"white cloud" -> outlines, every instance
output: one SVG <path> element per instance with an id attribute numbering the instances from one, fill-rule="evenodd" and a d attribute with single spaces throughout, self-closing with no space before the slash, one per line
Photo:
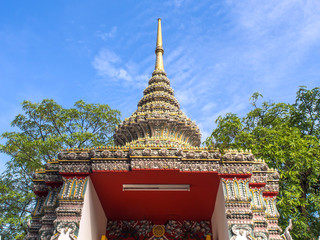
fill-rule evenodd
<path id="1" fill-rule="evenodd" d="M 130 81 L 132 80 L 132 78 L 128 72 L 120 66 L 119 66 L 121 63 L 121 59 L 118 55 L 111 51 L 107 49 L 104 49 L 100 51 L 98 55 L 94 57 L 93 64 L 93 66 L 97 71 L 100 76 L 106 77 L 110 77 L 114 79 L 116 79 Z"/>
<path id="2" fill-rule="evenodd" d="M 129 83 L 139 88 L 143 86 L 147 83 L 148 77 L 152 74 L 140 73 L 139 70 L 138 64 L 132 62 L 124 63 L 118 54 L 108 49 L 104 48 L 94 57 L 92 64 L 98 75 L 102 77 L 106 77 L 110 78 L 114 80 L 123 80 L 127 83 Z"/>
<path id="3" fill-rule="evenodd" d="M 201 110 L 202 110 L 203 114 L 205 114 L 211 112 L 212 112 L 212 109 L 213 111 L 216 106 L 217 108 L 217 103 L 215 102 L 209 102 L 203 106 Z"/>
<path id="4" fill-rule="evenodd" d="M 249 109 L 249 96 L 257 90 L 267 97 L 279 101 L 291 101 L 298 85 L 309 85 L 305 82 L 293 83 L 291 79 L 306 78 L 308 69 L 303 65 L 309 54 L 313 54 L 320 41 L 320 3 L 314 0 L 303 1 L 297 0 L 263 0 L 258 3 L 253 0 L 227 0 L 222 3 L 215 3 L 212 8 L 208 7 L 210 1 L 205 1 L 200 7 L 198 3 L 179 1 L 170 1 L 171 7 L 166 14 L 169 16 L 175 13 L 175 20 L 163 21 L 164 41 L 164 66 L 175 92 L 175 96 L 191 118 L 198 122 L 204 137 L 209 135 L 213 128 L 215 119 L 220 115 L 224 115 L 228 112 L 243 114 Z M 154 54 L 150 56 L 140 61 L 122 63 L 122 61 L 110 64 L 109 69 L 117 71 L 112 75 L 124 80 L 131 79 L 131 83 L 136 82 L 145 87 L 151 74 L 150 67 L 146 72 L 145 68 L 150 66 L 150 58 L 154 58 Z M 188 27 L 176 30 L 180 23 Z M 188 19 L 182 10 L 188 8 Z M 314 67 L 313 77 L 320 72 Z M 304 73 L 299 72 L 298 67 L 303 68 Z M 201 15 L 196 12 L 201 10 Z"/>
<path id="5" fill-rule="evenodd" d="M 132 78 L 128 73 L 126 70 L 122 69 L 119 70 L 118 78 L 121 79 L 129 81 L 133 80 L 132 79 Z"/>
<path id="6" fill-rule="evenodd" d="M 178 100 L 181 105 L 184 106 L 188 105 L 193 104 L 196 102 L 197 98 L 194 94 L 192 89 L 183 89 L 175 91 L 175 96 Z"/>
<path id="7" fill-rule="evenodd" d="M 166 2 L 166 5 L 171 6 L 173 6 L 177 8 L 180 8 L 183 3 L 184 2 L 187 0 L 170 0 Z"/>
<path id="8" fill-rule="evenodd" d="M 116 34 L 117 30 L 117 27 L 115 26 L 108 32 L 103 32 L 99 31 L 97 32 L 97 36 L 101 38 L 102 40 L 106 40 L 110 38 L 114 38 Z"/>
<path id="9" fill-rule="evenodd" d="M 174 4 L 176 7 L 180 7 L 183 2 L 183 0 L 174 0 Z"/>
<path id="10" fill-rule="evenodd" d="M 271 71 L 265 67 L 270 65 L 273 69 L 273 75 L 281 75 L 281 73 L 287 73 L 296 67 L 295 66 L 304 60 L 305 56 L 312 47 L 319 43 L 320 39 L 320 2 L 316 0 L 303 1 L 297 0 L 284 0 L 280 1 L 274 0 L 265 0 L 258 4 L 254 1 L 250 0 L 244 1 L 233 1 L 229 1 L 229 6 L 234 16 L 233 21 L 236 31 L 245 37 L 248 44 L 247 53 L 244 55 L 258 70 Z"/>

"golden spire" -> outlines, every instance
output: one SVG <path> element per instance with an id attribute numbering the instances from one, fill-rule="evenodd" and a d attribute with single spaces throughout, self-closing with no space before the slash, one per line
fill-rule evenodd
<path id="1" fill-rule="evenodd" d="M 162 19 L 158 18 L 158 27 L 157 36 L 156 49 L 155 51 L 156 55 L 156 59 L 155 70 L 157 70 L 164 71 L 163 60 L 163 54 L 164 52 L 162 44 L 162 37 L 161 24 L 161 20 Z"/>

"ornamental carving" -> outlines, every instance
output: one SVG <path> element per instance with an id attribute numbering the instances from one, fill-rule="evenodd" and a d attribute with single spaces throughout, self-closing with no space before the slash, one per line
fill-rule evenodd
<path id="1" fill-rule="evenodd" d="M 117 221 L 109 220 L 107 224 L 107 239 L 114 240 L 116 239 L 131 238 L 139 240 L 146 239 L 204 239 L 206 236 L 211 234 L 211 227 L 209 221 L 180 221 L 170 220 L 164 225 L 155 225 L 150 221 L 146 220 L 136 221 Z"/>
<path id="2" fill-rule="evenodd" d="M 230 153 L 226 153 L 223 157 L 223 160 L 227 161 L 231 161 L 233 159 L 231 154 Z"/>
<path id="3" fill-rule="evenodd" d="M 95 150 L 91 150 L 89 155 L 91 159 L 92 158 L 95 158 L 96 156 L 96 151 Z"/>
<path id="4" fill-rule="evenodd" d="M 255 235 L 256 240 L 268 240 L 267 234 L 262 232 L 257 233 L 253 234 Z M 266 227 L 265 225 L 264 227 Z"/>
<path id="5" fill-rule="evenodd" d="M 160 149 L 159 151 L 159 155 L 162 156 L 167 156 L 168 154 L 168 150 L 166 149 Z"/>
<path id="6" fill-rule="evenodd" d="M 243 161 L 244 159 L 244 158 L 243 154 L 238 154 L 235 156 L 235 160 L 238 161 Z"/>
<path id="7" fill-rule="evenodd" d="M 252 228 L 248 225 L 233 225 L 231 229 L 234 236 L 229 240 L 251 240 L 255 239 L 251 236 L 252 230 Z"/>
<path id="8" fill-rule="evenodd" d="M 262 164 L 260 169 L 263 171 L 267 171 L 268 169 L 268 168 L 267 164 Z"/>
<path id="9" fill-rule="evenodd" d="M 142 152 L 143 155 L 146 156 L 150 156 L 152 152 L 152 150 L 147 148 L 146 150 L 145 148 Z"/>
<path id="10" fill-rule="evenodd" d="M 62 222 L 56 223 L 56 232 L 59 234 L 55 234 L 52 240 L 61 240 L 59 239 L 73 240 L 77 239 L 78 231 L 79 230 L 78 225 L 77 223 L 70 221 L 66 221 Z"/>
<path id="11" fill-rule="evenodd" d="M 128 161 L 124 160 L 118 161 L 120 160 L 113 161 L 115 160 L 110 160 L 112 161 L 94 161 L 92 164 L 92 170 L 95 171 L 129 171 L 130 167 Z"/>
<path id="12" fill-rule="evenodd" d="M 115 152 L 114 155 L 116 158 L 120 158 L 124 157 L 124 152 L 119 150 Z"/>
<path id="13" fill-rule="evenodd" d="M 48 191 L 48 187 L 44 184 L 35 184 L 33 188 L 33 191 L 36 192 L 47 192 Z"/>
<path id="14" fill-rule="evenodd" d="M 178 149 L 176 153 L 177 156 L 185 157 L 185 154 L 182 149 Z"/>
<path id="15" fill-rule="evenodd" d="M 77 158 L 77 154 L 74 152 L 70 152 L 70 154 L 69 152 L 67 156 L 69 160 L 75 160 Z"/>
<path id="16" fill-rule="evenodd" d="M 59 167 L 58 162 L 53 163 L 55 164 L 49 162 L 47 163 L 46 164 L 46 170 L 54 170 L 59 171 Z"/>
<path id="17" fill-rule="evenodd" d="M 62 180 L 61 175 L 48 174 L 46 175 L 45 176 L 45 181 L 48 182 L 61 182 Z"/>
<path id="18" fill-rule="evenodd" d="M 111 155 L 110 151 L 106 150 L 105 150 L 101 152 L 101 157 L 103 158 L 107 158 Z"/>
<path id="19" fill-rule="evenodd" d="M 272 178 L 276 180 L 277 180 L 281 177 L 280 176 L 278 172 L 275 172 L 272 174 Z"/>
<path id="20" fill-rule="evenodd" d="M 220 159 L 221 157 L 221 153 L 217 152 L 214 153 L 214 158 L 216 159 Z"/>
<path id="21" fill-rule="evenodd" d="M 40 237 L 41 235 L 41 240 L 50 240 L 52 235 L 52 232 L 48 231 L 39 231 L 41 232 Z"/>
<path id="22" fill-rule="evenodd" d="M 196 153 L 192 151 L 188 151 L 190 152 L 187 152 L 186 157 L 189 158 L 195 158 L 196 157 Z"/>
<path id="23" fill-rule="evenodd" d="M 209 157 L 209 153 L 207 151 L 203 151 L 202 153 L 201 151 L 200 157 L 205 159 Z"/>
<path id="24" fill-rule="evenodd" d="M 255 156 L 251 154 L 249 155 L 247 155 L 246 158 L 247 161 L 254 161 L 255 160 Z"/>
<path id="25" fill-rule="evenodd" d="M 267 179 L 267 177 L 265 173 L 254 173 L 251 178 L 251 182 L 254 183 L 266 183 Z"/>
<path id="26" fill-rule="evenodd" d="M 131 161 L 131 165 L 132 169 L 175 169 L 178 167 L 178 163 L 174 160 L 149 159 L 139 159 L 141 160 L 136 159 Z"/>
<path id="27" fill-rule="evenodd" d="M 279 192 L 279 185 L 277 184 L 273 184 L 268 182 L 266 186 L 265 187 L 265 191 L 268 192 Z"/>
<path id="28" fill-rule="evenodd" d="M 61 160 L 65 158 L 65 154 L 62 152 L 61 151 L 58 155 L 58 159 Z"/>
<path id="29" fill-rule="evenodd" d="M 59 170 L 60 172 L 75 173 L 79 173 L 90 172 L 91 166 L 88 164 L 70 163 L 64 163 L 66 164 L 61 165 L 63 164 L 60 165 Z"/>
<path id="30" fill-rule="evenodd" d="M 248 164 L 239 164 L 227 163 L 220 166 L 220 173 L 229 174 L 248 174 L 252 173 L 253 166 L 252 166 Z"/>
<path id="31" fill-rule="evenodd" d="M 189 161 L 187 162 L 182 162 L 180 166 L 181 171 L 189 171 L 193 172 L 197 171 L 201 172 L 216 172 L 218 168 L 217 164 L 213 162 L 208 163 L 204 163 L 200 161 L 195 161 L 189 162 Z"/>
<path id="32" fill-rule="evenodd" d="M 86 152 L 81 152 L 79 155 L 79 159 L 83 159 L 81 160 L 88 159 L 89 158 L 89 154 Z"/>

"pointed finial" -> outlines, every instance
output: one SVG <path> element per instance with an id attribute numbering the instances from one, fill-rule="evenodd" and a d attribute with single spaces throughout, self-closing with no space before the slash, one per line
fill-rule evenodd
<path id="1" fill-rule="evenodd" d="M 161 20 L 162 19 L 158 18 L 158 27 L 157 36 L 156 49 L 155 51 L 156 55 L 156 59 L 155 70 L 159 70 L 164 71 L 163 60 L 163 54 L 164 52 L 162 44 L 162 37 L 161 24 Z"/>

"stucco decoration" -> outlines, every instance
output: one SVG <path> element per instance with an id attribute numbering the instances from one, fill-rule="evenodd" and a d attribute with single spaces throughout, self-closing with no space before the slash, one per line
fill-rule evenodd
<path id="1" fill-rule="evenodd" d="M 150 221 L 146 220 L 134 221 L 125 221 L 109 220 L 107 226 L 107 235 L 108 239 L 112 240 L 125 238 L 130 237 L 138 240 L 149 239 L 190 239 L 204 239 L 208 234 L 210 236 L 211 226 L 209 221 L 182 221 L 170 220 L 164 225 L 155 225 Z"/>
<path id="2" fill-rule="evenodd" d="M 229 240 L 254 240 L 254 239 L 251 235 L 252 230 L 250 226 L 246 225 L 234 225 L 231 229 L 233 234 L 236 234 Z"/>
<path id="3" fill-rule="evenodd" d="M 58 240 L 71 240 L 70 235 L 71 229 L 65 228 L 63 229 L 62 229 L 59 237 Z"/>
<path id="4" fill-rule="evenodd" d="M 282 234 L 283 239 L 288 240 L 292 240 L 292 238 L 290 234 L 290 232 L 292 229 L 292 219 L 290 219 L 289 222 L 289 224 L 286 228 L 283 235 Z M 319 239 L 320 240 L 320 236 Z"/>
<path id="5" fill-rule="evenodd" d="M 58 222 L 56 229 L 56 234 L 50 239 L 53 240 L 73 240 L 77 239 L 78 229 L 78 227 L 76 223 L 72 222 L 60 222 L 59 224 Z"/>
<path id="6" fill-rule="evenodd" d="M 267 240 L 268 238 L 266 234 L 264 233 L 259 233 L 255 235 L 256 239 L 257 240 Z"/>

